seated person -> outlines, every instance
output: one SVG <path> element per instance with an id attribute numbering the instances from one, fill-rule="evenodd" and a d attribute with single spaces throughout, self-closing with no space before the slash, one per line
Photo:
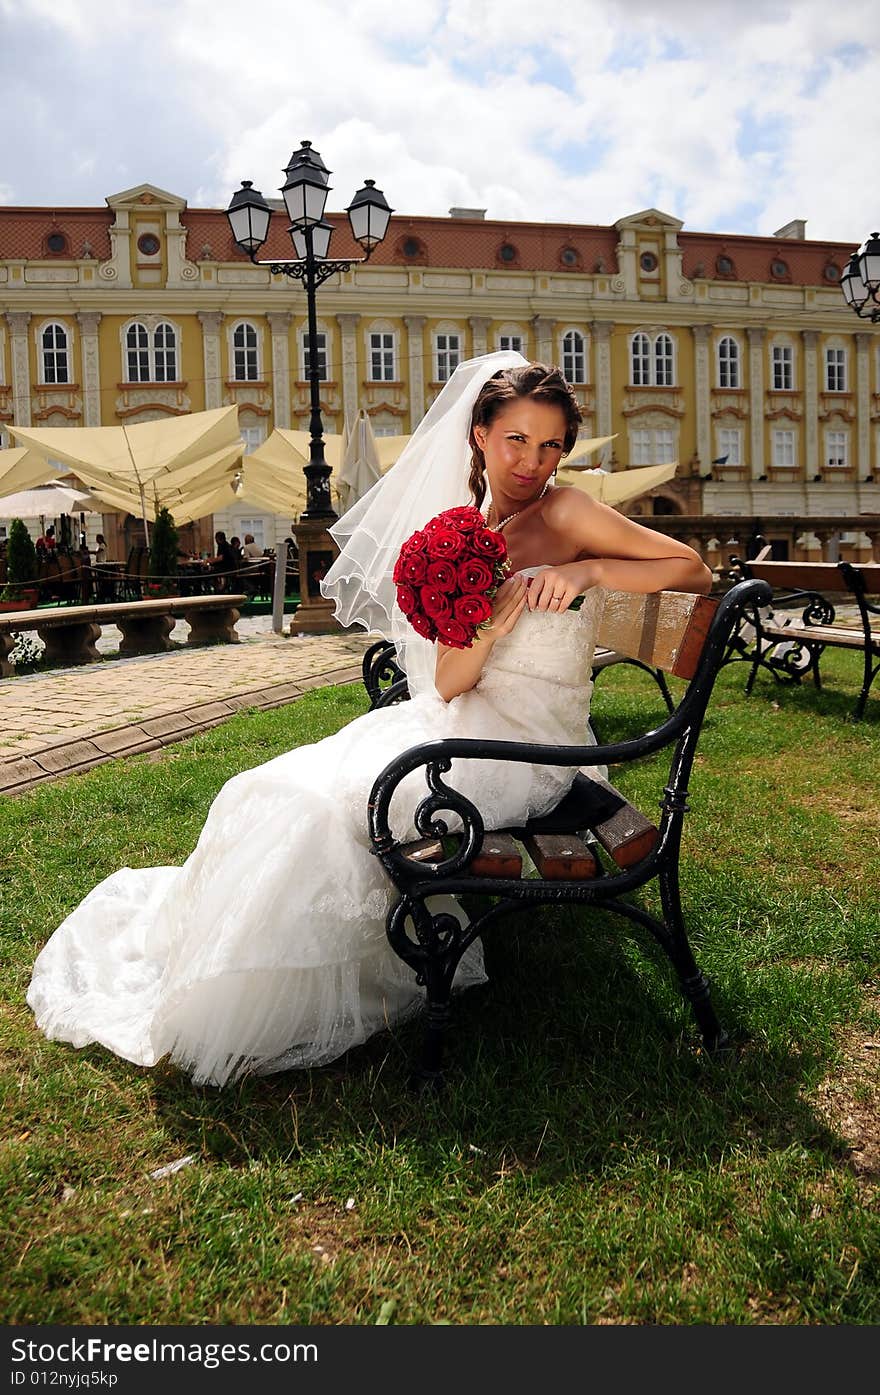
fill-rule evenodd
<path id="1" fill-rule="evenodd" d="M 242 561 L 242 546 L 241 541 L 237 536 L 233 536 L 229 541 L 229 544 L 233 551 L 237 562 Z"/>
<path id="2" fill-rule="evenodd" d="M 54 525 L 49 525 L 46 529 L 44 534 L 39 537 L 36 542 L 37 549 L 41 549 L 47 552 L 53 551 L 56 547 L 55 529 Z"/>
<path id="3" fill-rule="evenodd" d="M 209 568 L 217 574 L 217 589 L 228 589 L 229 574 L 234 573 L 238 565 L 238 559 L 224 531 L 221 530 L 215 533 L 216 554 L 208 560 Z"/>
<path id="4" fill-rule="evenodd" d="M 255 543 L 253 534 L 246 533 L 244 539 L 244 544 L 242 550 L 242 555 L 245 560 L 250 561 L 263 558 L 263 549 L 259 544 Z"/>

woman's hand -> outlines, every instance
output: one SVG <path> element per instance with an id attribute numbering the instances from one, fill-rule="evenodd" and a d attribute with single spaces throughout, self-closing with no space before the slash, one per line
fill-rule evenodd
<path id="1" fill-rule="evenodd" d="M 493 641 L 511 632 L 525 607 L 528 596 L 528 589 L 525 578 L 517 573 L 503 582 L 497 591 L 494 600 L 492 617 L 482 633 Z"/>
<path id="2" fill-rule="evenodd" d="M 592 587 L 601 584 L 600 564 L 597 558 L 544 569 L 533 578 L 528 590 L 528 605 L 531 610 L 548 610 L 554 613 L 563 613 L 576 597 Z"/>

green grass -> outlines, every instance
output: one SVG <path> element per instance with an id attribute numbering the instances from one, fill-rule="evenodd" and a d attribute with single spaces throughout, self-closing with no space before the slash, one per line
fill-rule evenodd
<path id="1" fill-rule="evenodd" d="M 880 1318 L 880 1134 L 876 1070 L 879 1033 L 877 892 L 880 881 L 880 726 L 876 696 L 862 725 L 847 722 L 858 680 L 853 655 L 827 656 L 829 687 L 821 694 L 761 686 L 744 701 L 744 667 L 725 670 L 715 691 L 694 775 L 682 862 L 683 901 L 699 961 L 712 978 L 717 1009 L 745 1044 L 728 1066 L 708 1062 L 664 961 L 621 920 L 555 908 L 497 926 L 486 947 L 491 983 L 457 1000 L 448 1089 L 438 1099 L 413 1097 L 405 1082 L 421 1036 L 418 1023 L 379 1037 L 327 1069 L 246 1081 L 225 1091 L 197 1089 L 170 1066 L 141 1071 L 96 1048 L 79 1051 L 43 1040 L 23 1003 L 32 960 L 52 928 L 98 879 L 119 866 L 181 861 L 192 848 L 212 797 L 230 774 L 333 730 L 366 707 L 358 687 L 318 691 L 283 711 L 248 713 L 159 755 L 123 760 L 0 803 L 0 879 L 4 959 L 0 1039 L 5 1102 L 0 1215 L 5 1323 L 375 1323 L 385 1304 L 397 1323 L 689 1323 L 868 1324 Z M 660 714 L 656 691 L 645 676 L 620 668 L 599 678 L 595 706 L 605 739 L 634 733 Z M 620 784 L 650 814 L 664 773 L 655 760 L 629 769 Z M 195 1163 L 159 1181 L 149 1171 L 189 1153 Z"/>

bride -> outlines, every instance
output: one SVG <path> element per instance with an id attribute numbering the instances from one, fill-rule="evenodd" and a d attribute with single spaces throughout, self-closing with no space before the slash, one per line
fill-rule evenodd
<path id="1" fill-rule="evenodd" d="M 556 466 L 575 441 L 581 416 L 574 394 L 558 371 L 505 351 L 461 363 L 420 425 L 395 467 L 332 528 L 342 551 L 321 586 L 341 620 L 395 639 L 413 701 L 366 714 L 321 742 L 292 750 L 227 782 L 213 803 L 195 849 L 183 866 L 119 870 L 97 886 L 55 931 L 36 961 L 27 999 L 44 1034 L 79 1047 L 98 1042 L 136 1065 L 150 1066 L 167 1056 L 200 1083 L 222 1084 L 243 1074 L 321 1065 L 420 1008 L 424 992 L 388 944 L 384 928 L 394 891 L 368 841 L 367 800 L 375 778 L 398 753 L 425 740 L 454 736 L 576 743 L 583 741 L 589 712 L 591 656 L 604 587 L 640 592 L 708 589 L 710 574 L 692 549 L 624 518 L 575 489 L 552 486 Z M 397 607 L 391 574 L 401 543 L 445 507 L 488 499 L 488 525 L 504 531 L 514 572 L 497 591 L 491 622 L 469 650 L 435 647 L 410 629 Z M 464 794 L 478 794 L 487 827 L 498 827 L 550 809 L 565 793 L 574 770 L 521 765 L 492 768 L 492 762 L 456 762 L 455 783 Z M 397 791 L 391 813 L 396 833 L 406 837 L 424 787 L 416 771 Z M 484 980 L 481 946 L 475 941 L 458 965 L 457 988 Z M 568 609 L 584 593 L 580 610 Z"/>

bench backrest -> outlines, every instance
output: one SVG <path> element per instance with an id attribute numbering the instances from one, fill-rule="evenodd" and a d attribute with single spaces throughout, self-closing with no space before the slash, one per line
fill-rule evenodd
<path id="1" fill-rule="evenodd" d="M 695 674 L 718 602 L 713 598 L 686 592 L 665 591 L 644 595 L 608 590 L 596 644 L 689 681 Z"/>
<path id="2" fill-rule="evenodd" d="M 823 593 L 832 592 L 842 593 L 849 590 L 844 574 L 835 562 L 783 562 L 759 561 L 755 559 L 747 564 L 750 574 L 778 589 L 796 589 Z M 853 564 L 853 569 L 864 577 L 866 592 L 872 594 L 880 592 L 880 563 Z"/>

